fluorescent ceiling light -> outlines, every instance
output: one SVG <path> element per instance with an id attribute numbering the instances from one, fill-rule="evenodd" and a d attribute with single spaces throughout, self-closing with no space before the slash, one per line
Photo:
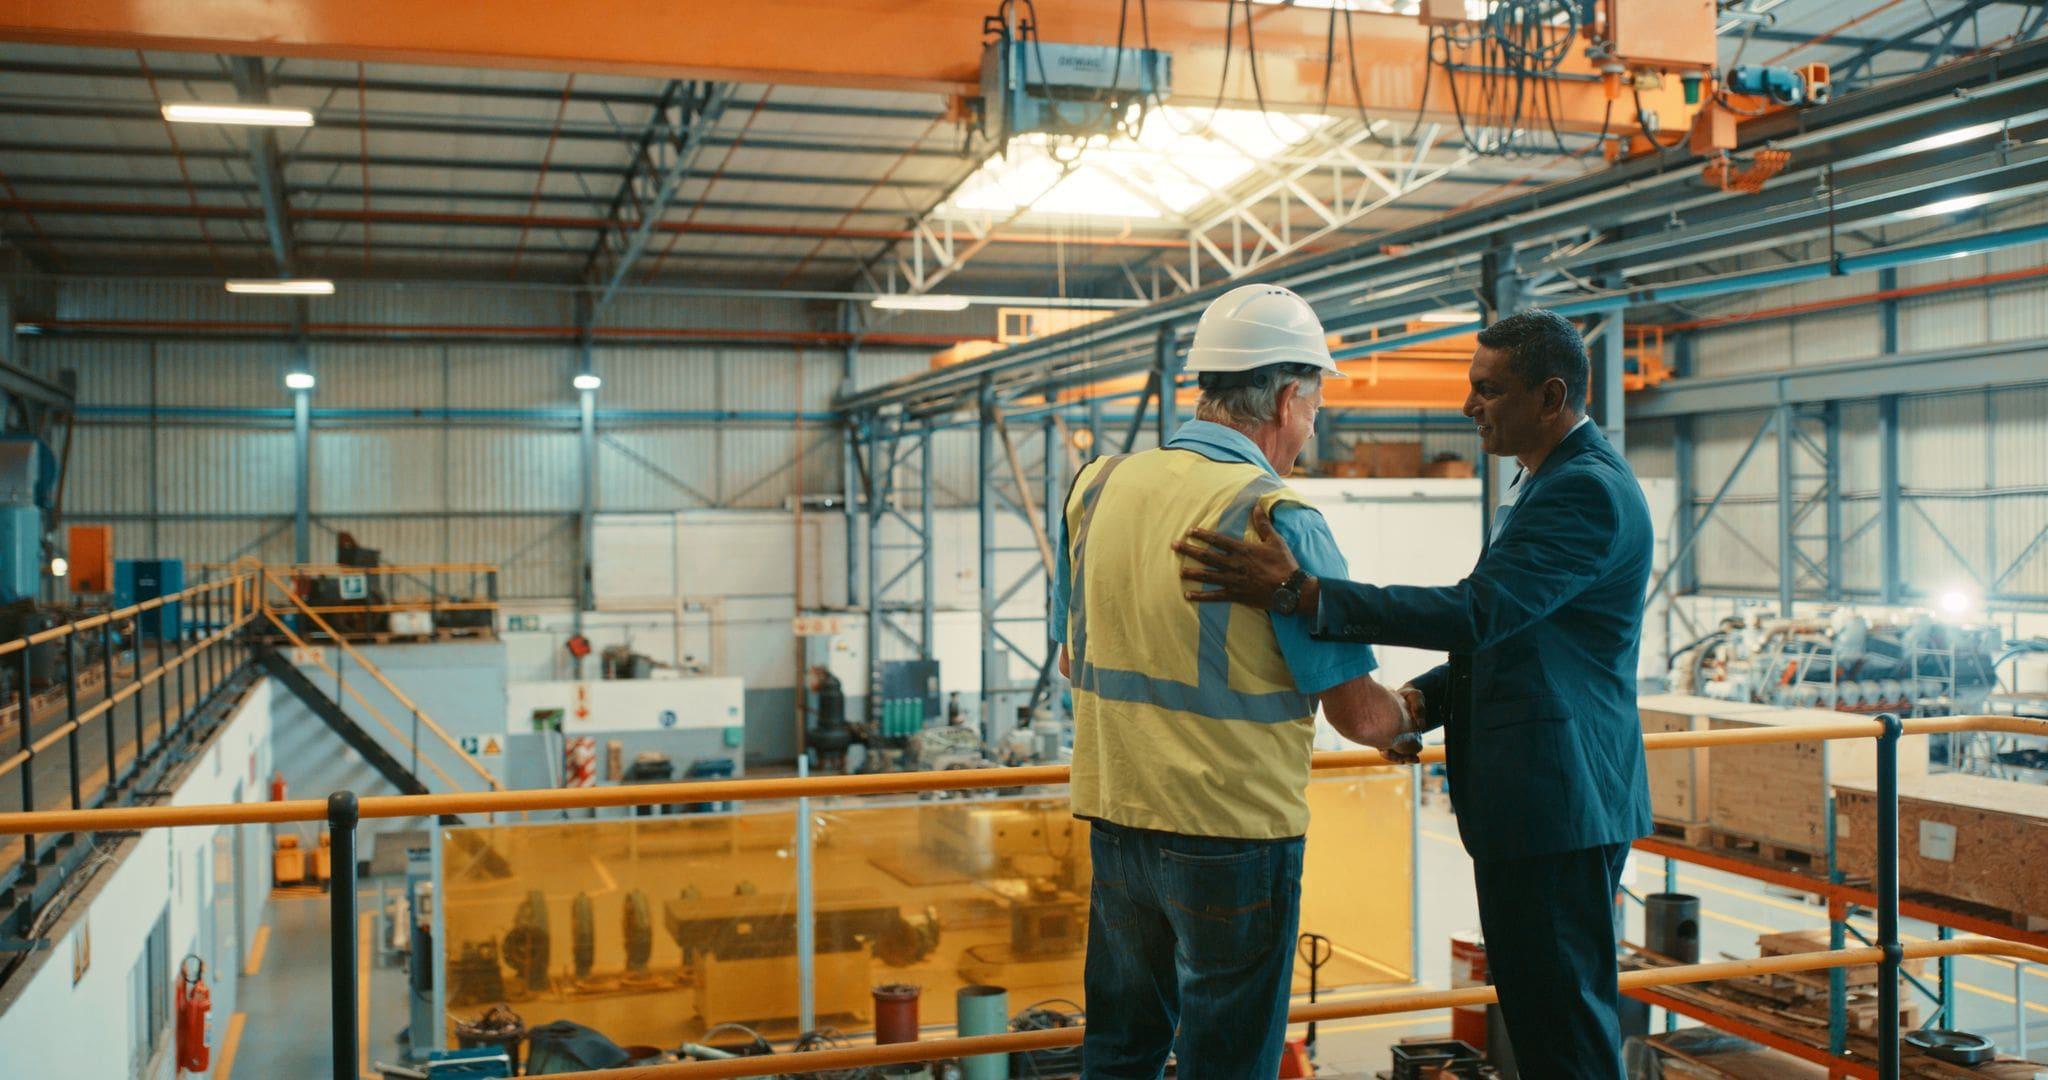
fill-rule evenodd
<path id="1" fill-rule="evenodd" d="M 311 127 L 314 123 L 313 113 L 304 109 L 248 104 L 223 104 L 177 103 L 162 105 L 162 114 L 165 120 L 174 122 L 286 127 Z"/>
<path id="2" fill-rule="evenodd" d="M 1241 110 L 1163 107 L 1147 112 L 1138 137 L 1094 137 L 1076 147 L 1073 140 L 1054 140 L 1042 134 L 1013 138 L 1006 156 L 990 158 L 956 190 L 939 212 L 956 216 L 1008 216 L 1023 211 L 1046 214 L 1154 219 L 1183 216 L 1209 202 L 1267 160 L 1303 142 L 1332 118 Z"/>
<path id="3" fill-rule="evenodd" d="M 284 279 L 280 280 L 230 280 L 226 282 L 226 291 L 237 294 L 309 296 L 314 295 L 332 295 L 335 290 L 333 281 L 323 279 Z"/>
<path id="4" fill-rule="evenodd" d="M 1958 128 L 1909 143 L 1899 148 L 1897 153 L 1903 155 L 1943 148 L 1999 132 L 2004 125 L 1997 122 L 1992 122 Z"/>
<path id="5" fill-rule="evenodd" d="M 1977 607 L 1977 599 L 1970 591 L 1959 588 L 1951 588 L 1943 591 L 1938 598 L 1938 606 L 1943 613 L 1952 616 L 1960 616 L 1968 613 Z"/>
<path id="6" fill-rule="evenodd" d="M 1952 215 L 1988 204 L 1994 197 L 1987 192 L 1941 200 L 1898 215 L 1903 218 L 1920 218 Z"/>
<path id="7" fill-rule="evenodd" d="M 577 373 L 572 380 L 573 387 L 580 391 L 594 391 L 600 388 L 602 384 L 602 378 L 594 373 Z"/>
<path id="8" fill-rule="evenodd" d="M 1472 313 L 1468 312 L 1448 309 L 1424 312 L 1416 318 L 1418 322 L 1437 324 L 1460 324 L 1478 321 L 1478 317 Z"/>
<path id="9" fill-rule="evenodd" d="M 957 295 L 908 294 L 883 294 L 870 300 L 873 307 L 884 310 L 929 311 L 958 311 L 967 308 L 971 302 L 969 297 Z"/>
<path id="10" fill-rule="evenodd" d="M 316 383 L 315 377 L 311 373 L 302 371 L 294 371 L 286 374 L 284 381 L 287 388 L 298 391 L 313 389 Z"/>

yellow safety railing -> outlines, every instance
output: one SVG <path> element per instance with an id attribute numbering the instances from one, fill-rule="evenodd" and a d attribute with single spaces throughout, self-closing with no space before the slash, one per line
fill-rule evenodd
<path id="1" fill-rule="evenodd" d="M 359 818 L 367 819 L 734 801 L 779 800 L 1063 785 L 1069 781 L 1068 765 L 1036 766 L 854 775 L 639 783 L 614 787 L 543 789 L 363 797 L 357 800 Z M 0 834 L 245 824 L 322 820 L 328 813 L 325 799 L 303 799 L 259 804 L 202 804 L 177 807 L 109 808 L 86 811 L 45 811 L 34 814 L 0 813 Z M 1878 719 L 1848 719 L 1797 726 L 1650 733 L 1644 736 L 1646 749 L 1653 751 L 1724 746 L 1813 742 L 1881 736 L 1884 724 Z M 1900 720 L 1904 735 L 1972 731 L 2048 736 L 2048 721 L 2016 717 L 1979 715 Z M 1365 749 L 1315 752 L 1311 767 L 1317 773 L 1398 765 L 1377 750 Z M 1427 747 L 1419 758 L 1424 763 L 1444 761 L 1444 747 Z"/>
<path id="2" fill-rule="evenodd" d="M 441 743 L 482 779 L 490 790 L 503 791 L 503 784 L 462 747 L 450 734 L 351 643 L 334 629 L 320 613 L 311 607 L 288 585 L 266 569 L 262 575 L 264 580 L 286 597 L 290 608 L 308 619 L 380 686 L 404 707 Z M 412 740 L 397 730 L 395 725 L 352 684 L 344 683 L 345 690 L 408 748 L 413 748 Z M 308 644 L 279 617 L 266 592 L 262 597 L 262 611 L 267 620 L 296 646 L 307 650 Z M 462 787 L 429 758 L 421 757 L 422 761 L 452 789 Z M 309 650 L 318 666 L 339 680 L 341 676 L 314 650 Z"/>
<path id="3" fill-rule="evenodd" d="M 556 1080 L 720 1080 L 745 1077 L 787 1076 L 993 1054 L 1024 1053 L 1080 1046 L 1084 1035 L 1083 1025 L 1037 1031 L 944 1039 L 735 1059 L 556 1074 Z M 1884 950 L 1872 947 L 1793 954 L 1744 960 L 1629 970 L 1619 975 L 1622 990 L 1701 983 L 1759 975 L 1810 972 L 1878 964 L 1884 960 Z M 1489 985 L 1462 989 L 1404 993 L 1351 1002 L 1295 1005 L 1288 1014 L 1291 1025 L 1496 1003 L 1497 989 Z M 1928 959 L 1949 956 L 1992 956 L 2048 964 L 2048 948 L 1988 938 L 1967 938 L 1904 945 L 1904 959 Z"/>
<path id="4" fill-rule="evenodd" d="M 335 1074 L 353 1077 L 356 1064 L 354 830 L 360 819 L 727 801 L 804 798 L 1056 785 L 1069 781 L 1067 766 L 1028 767 L 829 777 L 688 781 L 607 788 L 480 792 L 358 798 L 343 792 L 322 800 L 0 814 L 0 835 L 327 820 L 333 831 L 336 880 L 331 899 Z M 1963 955 L 1995 955 L 2048 964 L 2048 949 L 1987 937 L 1899 945 L 1895 845 L 1888 863 L 1880 836 L 1879 947 L 1629 971 L 1619 976 L 1625 989 L 1721 980 L 1746 975 L 1878 964 L 1893 973 L 1900 959 Z M 1079 1028 L 746 1059 L 606 1071 L 603 1076 L 657 1080 L 773 1075 L 1072 1046 L 1082 1037 Z M 1880 764 L 1898 736 L 1973 731 L 2048 736 L 2048 720 L 1983 715 L 1909 719 L 1852 717 L 1800 726 L 1652 733 L 1643 737 L 1651 752 L 1706 747 L 1801 743 L 1860 738 L 1880 738 Z M 1494 990 L 1483 987 L 1298 1007 L 1290 1012 L 1291 1021 L 1324 1020 L 1492 1002 Z M 1318 752 L 1311 761 L 1314 772 L 1333 772 L 1395 765 L 1376 750 Z M 1880 1076 L 1896 1076 L 1898 1047 L 1880 1040 Z M 1423 762 L 1443 760 L 1444 749 L 1425 750 Z"/>
<path id="5" fill-rule="evenodd" d="M 102 715 L 176 673 L 204 650 L 230 637 L 258 617 L 257 590 L 254 573 L 244 573 L 227 579 L 195 585 L 177 592 L 35 632 L 24 637 L 0 643 L 0 658 L 75 635 L 132 620 L 144 613 L 174 604 L 190 604 L 204 600 L 224 605 L 213 617 L 227 620 L 217 630 L 186 644 L 176 655 L 160 656 L 160 664 L 146 672 L 137 671 L 129 682 L 117 690 L 106 686 L 101 699 L 60 724 L 0 761 L 0 777 L 6 776 Z M 17 716 L 16 723 L 27 725 L 34 718 Z"/>
<path id="6" fill-rule="evenodd" d="M 381 615 L 409 612 L 449 613 L 454 612 L 497 612 L 496 581 L 500 568 L 495 564 L 454 562 L 397 564 L 363 567 L 327 563 L 259 564 L 248 560 L 226 564 L 198 564 L 203 572 L 256 570 L 268 577 L 281 577 L 294 582 L 357 576 L 378 581 L 379 602 L 307 603 L 303 606 L 322 615 Z M 469 598 L 457 599 L 447 583 L 469 578 Z M 380 632 L 343 629 L 342 634 L 360 639 Z M 425 596 L 399 596 L 408 582 Z M 461 629 L 495 629 L 495 617 L 485 625 Z M 473 595 L 478 591 L 478 579 L 482 580 L 480 597 Z"/>

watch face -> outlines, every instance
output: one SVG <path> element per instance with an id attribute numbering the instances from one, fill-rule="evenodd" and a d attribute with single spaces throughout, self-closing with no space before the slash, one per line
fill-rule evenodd
<path id="1" fill-rule="evenodd" d="M 1285 615 L 1293 614 L 1299 603 L 1300 595 L 1298 591 L 1291 588 L 1283 587 L 1275 591 L 1272 602 L 1272 610 L 1277 613 Z"/>

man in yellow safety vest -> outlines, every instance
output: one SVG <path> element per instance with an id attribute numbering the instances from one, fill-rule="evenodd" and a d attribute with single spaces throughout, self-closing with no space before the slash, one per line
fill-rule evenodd
<path id="1" fill-rule="evenodd" d="M 1317 704 L 1338 732 L 1383 748 L 1412 727 L 1404 701 L 1370 677 L 1376 664 L 1371 649 L 1318 643 L 1282 600 L 1270 614 L 1236 605 L 1188 603 L 1173 546 L 1193 526 L 1249 538 L 1253 507 L 1264 508 L 1309 575 L 1342 577 L 1346 566 L 1322 517 L 1282 482 L 1313 433 L 1324 376 L 1341 377 L 1314 312 L 1298 295 L 1278 286 L 1246 285 L 1217 298 L 1202 316 L 1186 361 L 1202 389 L 1196 416 L 1159 449 L 1097 459 L 1082 469 L 1069 495 L 1051 616 L 1075 710 L 1072 811 L 1090 822 L 1093 881 L 1085 978 L 1088 1018 L 1082 1063 L 1086 1080 L 1159 1077 L 1170 1049 L 1185 1080 L 1238 1080 L 1275 1075 L 1283 1047 L 1298 920 L 1309 771 Z"/>

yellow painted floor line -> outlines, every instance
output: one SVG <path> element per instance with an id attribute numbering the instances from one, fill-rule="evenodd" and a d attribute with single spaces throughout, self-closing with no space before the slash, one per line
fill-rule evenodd
<path id="1" fill-rule="evenodd" d="M 1318 1026 L 1318 1035 L 1442 1025 L 1447 1022 L 1443 1015 L 1448 1009 L 1440 1009 L 1426 1013 L 1407 1016 L 1398 1019 L 1348 1023 L 1321 1022 Z"/>
<path id="2" fill-rule="evenodd" d="M 1419 829 L 1421 835 L 1429 839 L 1444 843 L 1462 847 L 1462 841 L 1456 836 L 1428 829 Z"/>
<path id="3" fill-rule="evenodd" d="M 1779 929 L 1759 924 L 1751 921 L 1709 910 L 1703 910 L 1702 914 L 1707 918 L 1714 921 L 1725 923 L 1763 934 L 1777 933 Z"/>
<path id="4" fill-rule="evenodd" d="M 245 1012 L 234 1012 L 230 1017 L 212 1073 L 214 1080 L 230 1080 L 237 1051 L 247 1018 Z"/>
<path id="5" fill-rule="evenodd" d="M 271 925 L 263 924 L 257 928 L 250 951 L 242 970 L 243 977 L 252 977 L 259 974 L 266 951 L 271 932 Z"/>
<path id="6" fill-rule="evenodd" d="M 366 912 L 360 915 L 358 928 L 357 993 L 359 1073 L 363 1080 L 381 1080 L 381 1074 L 371 1070 L 369 1056 L 369 1019 L 371 960 L 375 927 L 375 914 Z"/>

